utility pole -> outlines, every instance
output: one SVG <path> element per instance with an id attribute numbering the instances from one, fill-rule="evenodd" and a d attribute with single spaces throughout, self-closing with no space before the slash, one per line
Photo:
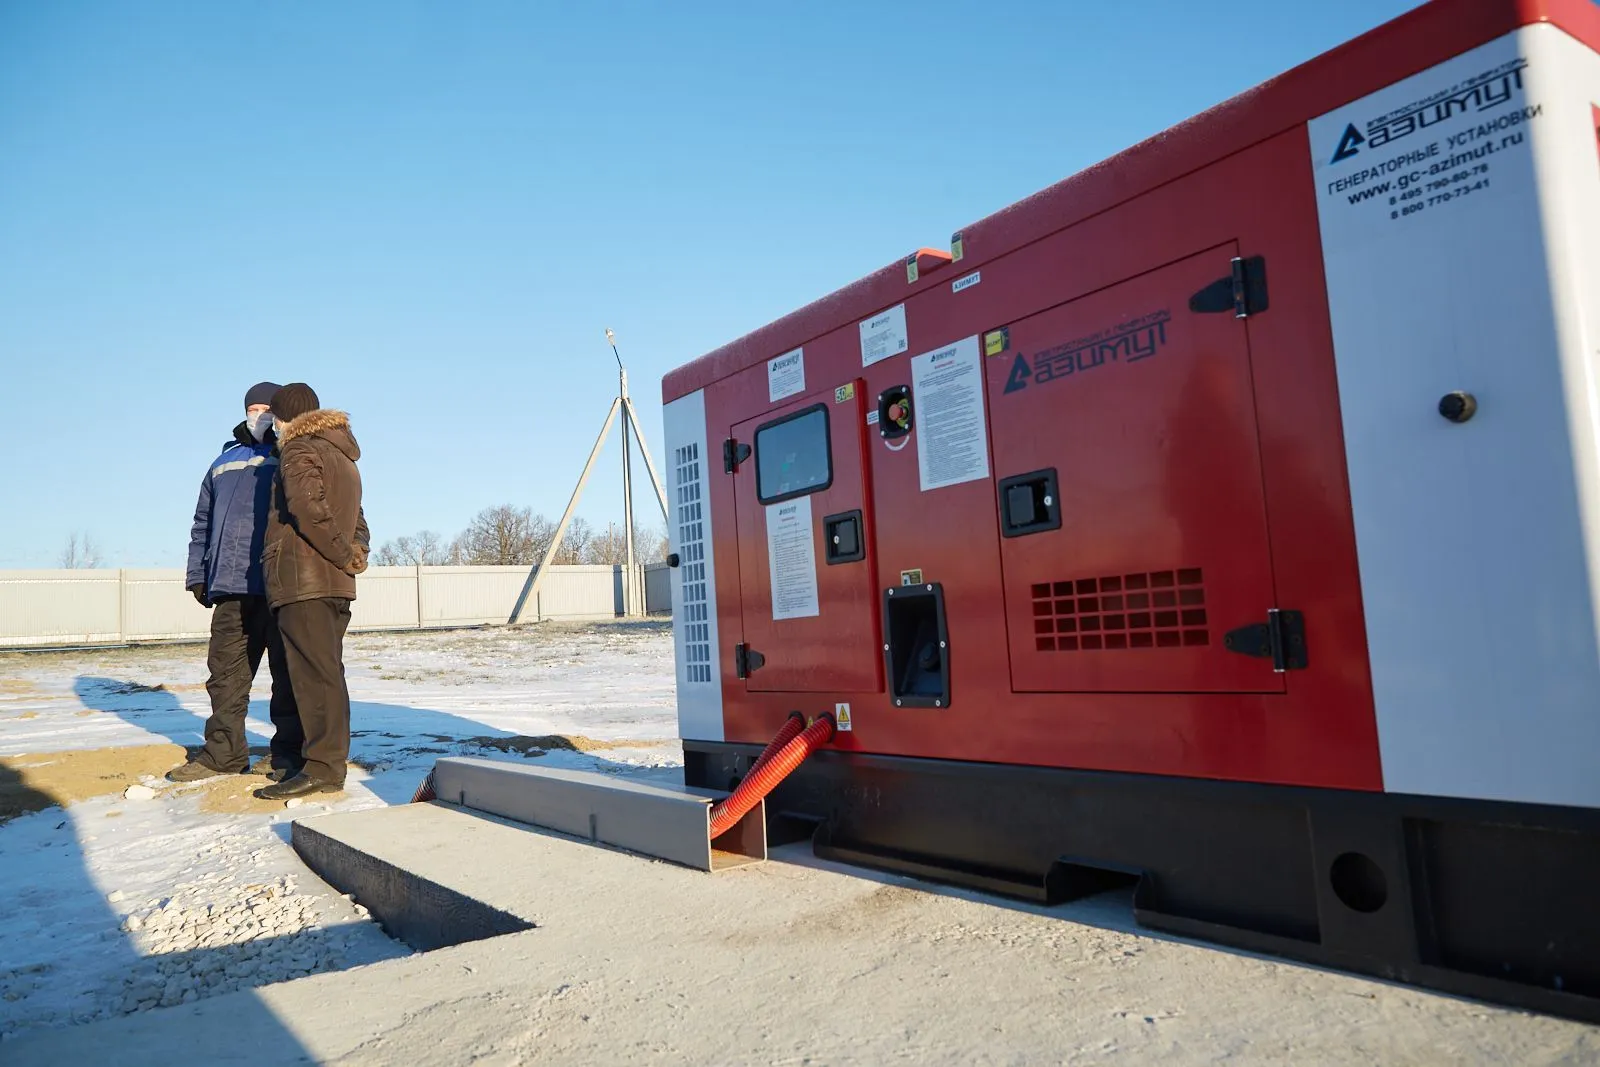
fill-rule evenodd
<path id="1" fill-rule="evenodd" d="M 635 574 L 630 429 L 637 442 L 659 504 L 664 522 L 668 519 L 668 508 L 663 485 L 649 454 L 637 416 L 628 393 L 627 374 L 617 349 L 613 331 L 607 327 L 605 333 L 618 367 L 618 394 L 612 401 L 605 420 L 572 493 L 565 511 L 541 562 L 530 574 L 508 620 L 512 624 L 519 622 L 528 604 L 537 604 L 538 591 L 559 549 L 591 471 L 618 414 L 622 413 L 622 455 L 623 473 L 625 566 L 623 580 L 623 610 L 626 617 L 639 614 L 642 590 Z"/>
<path id="2" fill-rule="evenodd" d="M 635 579 L 634 528 L 629 437 L 631 419 L 624 419 L 621 424 L 622 462 L 622 481 L 624 505 L 624 533 L 625 555 L 624 586 L 624 614 L 628 617 L 639 613 L 637 609 Z M 619 382 L 619 402 L 625 412 L 632 405 L 628 395 L 627 375 L 617 350 L 613 331 L 608 327 L 605 332 L 618 366 Z"/>

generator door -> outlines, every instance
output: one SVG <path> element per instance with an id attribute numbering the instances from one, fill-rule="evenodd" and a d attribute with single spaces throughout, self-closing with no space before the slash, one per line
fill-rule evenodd
<path id="1" fill-rule="evenodd" d="M 1267 621 L 1274 588 L 1255 413 L 1246 320 L 1236 317 L 1232 294 L 1234 244 L 1200 253 L 1016 322 L 986 339 L 1010 659 L 1014 690 L 1062 692 L 1280 692 L 1285 684 L 1270 662 L 1224 649 L 1226 631 Z"/>
<path id="2" fill-rule="evenodd" d="M 735 486 L 747 688 L 760 691 L 881 692 L 881 656 L 871 518 L 864 469 L 864 383 L 857 381 L 798 401 L 731 428 L 736 457 Z"/>

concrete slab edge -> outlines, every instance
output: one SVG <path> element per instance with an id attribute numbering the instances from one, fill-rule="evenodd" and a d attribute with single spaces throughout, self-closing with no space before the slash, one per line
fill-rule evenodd
<path id="1" fill-rule="evenodd" d="M 390 934 L 418 952 L 534 929 L 535 923 L 499 909 L 364 852 L 316 828 L 315 820 L 293 822 L 291 829 L 291 845 L 313 872 L 342 893 L 351 894 Z"/>

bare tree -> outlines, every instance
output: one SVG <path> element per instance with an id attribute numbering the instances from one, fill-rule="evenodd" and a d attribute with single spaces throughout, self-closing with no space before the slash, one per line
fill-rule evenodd
<path id="1" fill-rule="evenodd" d="M 542 514 L 535 514 L 532 518 L 530 526 L 530 532 L 534 548 L 534 563 L 538 564 L 542 560 L 554 537 L 557 525 L 556 521 L 548 519 Z"/>
<path id="2" fill-rule="evenodd" d="M 378 566 L 436 566 L 445 564 L 449 550 L 438 533 L 426 530 L 414 535 L 404 535 L 387 542 L 381 546 L 376 555 Z"/>
<path id="3" fill-rule="evenodd" d="M 535 566 L 541 562 L 554 537 L 557 523 L 528 508 L 502 505 L 481 510 L 465 530 L 447 545 L 437 539 L 433 544 L 439 563 L 451 565 L 502 565 Z M 572 518 L 552 562 L 556 565 L 623 563 L 625 547 L 621 526 L 610 524 L 605 532 L 599 532 L 582 516 Z M 646 563 L 665 559 L 665 533 L 640 530 L 635 535 L 636 561 Z M 382 546 L 378 558 L 381 564 L 393 558 L 403 564 L 413 562 L 408 552 L 417 551 L 421 534 L 414 538 L 399 538 Z"/>
<path id="4" fill-rule="evenodd" d="M 592 527 L 582 516 L 575 516 L 570 523 L 562 539 L 561 545 L 552 562 L 557 565 L 575 565 L 583 562 L 589 547 L 595 536 Z"/>
<path id="5" fill-rule="evenodd" d="M 584 556 L 584 561 L 593 564 L 623 565 L 626 561 L 626 547 L 623 528 L 620 524 L 608 524 L 605 532 L 594 535 Z M 637 566 L 665 561 L 668 543 L 665 526 L 653 531 L 636 525 L 634 536 L 634 555 Z"/>
<path id="6" fill-rule="evenodd" d="M 446 564 L 447 554 L 447 547 L 441 535 L 435 531 L 425 530 L 416 535 L 418 566 L 439 566 Z"/>
<path id="7" fill-rule="evenodd" d="M 89 535 L 73 533 L 69 537 L 60 557 L 61 567 L 65 569 L 92 569 L 100 566 L 102 558 L 98 547 Z"/>
<path id="8" fill-rule="evenodd" d="M 610 523 L 603 532 L 597 532 L 589 542 L 584 555 L 584 561 L 590 564 L 611 565 L 620 564 L 625 561 L 625 540 L 622 528 L 614 523 Z"/>
<path id="9" fill-rule="evenodd" d="M 644 565 L 664 562 L 669 552 L 669 539 L 667 527 L 664 523 L 652 531 L 636 526 L 634 539 L 636 563 Z"/>
<path id="10" fill-rule="evenodd" d="M 554 524 L 543 516 L 533 514 L 530 509 L 502 505 L 482 510 L 472 521 L 453 546 L 451 554 L 472 565 L 507 565 L 530 566 L 540 562 L 554 532 Z"/>

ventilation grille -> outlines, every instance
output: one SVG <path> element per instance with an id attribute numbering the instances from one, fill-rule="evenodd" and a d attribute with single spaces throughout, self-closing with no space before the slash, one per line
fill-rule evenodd
<path id="1" fill-rule="evenodd" d="M 676 449 L 674 457 L 674 483 L 676 496 L 678 553 L 681 573 L 681 607 L 675 605 L 675 612 L 683 639 L 685 681 L 692 683 L 711 683 L 712 678 L 708 591 L 705 575 L 705 547 L 700 452 L 698 443 Z"/>
<path id="2" fill-rule="evenodd" d="M 1199 568 L 1034 584 L 1031 588 L 1035 648 L 1042 652 L 1063 652 L 1194 647 L 1209 645 L 1202 572 Z"/>

